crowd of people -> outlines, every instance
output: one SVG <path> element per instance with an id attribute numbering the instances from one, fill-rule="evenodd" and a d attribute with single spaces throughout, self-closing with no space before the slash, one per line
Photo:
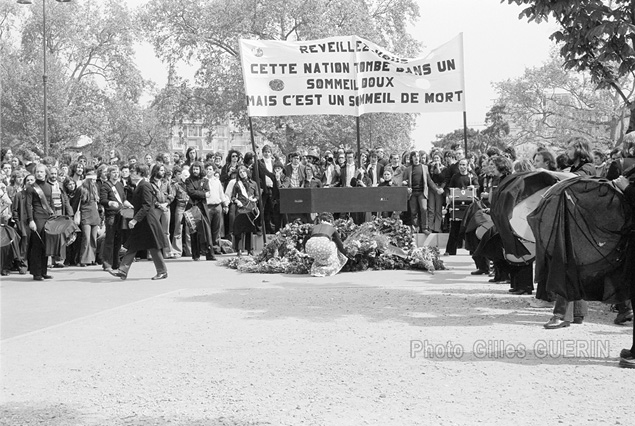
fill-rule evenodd
<path id="1" fill-rule="evenodd" d="M 40 158 L 30 150 L 15 156 L 11 150 L 3 147 L 0 171 L 0 223 L 20 237 L 11 258 L 3 248 L 1 275 L 31 273 L 34 280 L 51 279 L 48 268 L 98 266 L 124 280 L 133 261 L 140 258 L 153 259 L 157 271 L 156 280 L 168 277 L 165 260 L 189 255 L 194 260 L 215 260 L 217 254 L 231 251 L 253 253 L 252 233 L 273 233 L 292 220 L 311 221 L 310 215 L 290 215 L 280 213 L 280 190 L 286 188 L 314 188 L 400 186 L 408 188 L 409 200 L 405 211 L 373 213 L 387 217 L 398 217 L 421 233 L 450 233 L 444 255 L 454 255 L 466 236 L 461 228 L 465 209 L 453 209 L 452 188 L 468 191 L 486 212 L 495 203 L 498 184 L 510 174 L 538 169 L 602 177 L 613 181 L 633 201 L 635 189 L 622 174 L 635 166 L 635 139 L 628 134 L 623 148 L 606 153 L 591 150 L 588 141 L 577 137 L 568 141 L 566 151 L 557 156 L 548 149 L 538 149 L 531 158 L 517 158 L 513 148 L 490 148 L 484 153 L 472 153 L 468 158 L 459 144 L 445 150 L 413 151 L 386 154 L 382 147 L 363 152 L 358 160 L 355 151 L 340 149 L 319 153 L 313 151 L 274 155 L 272 146 L 264 145 L 256 170 L 254 153 L 231 150 L 225 155 L 211 152 L 202 158 L 194 146 L 184 152 L 146 154 L 140 162 L 134 155 L 124 159 L 115 148 L 103 158 L 65 155 L 60 159 Z M 489 275 L 491 282 L 510 283 L 510 292 L 517 295 L 534 294 L 533 262 L 520 266 L 490 257 L 472 241 L 464 240 L 477 265 L 473 275 Z M 554 316 L 544 327 L 551 329 L 583 322 L 586 311 L 586 301 L 570 301 L 547 291 L 545 283 L 539 283 L 533 307 L 554 307 Z M 66 218 L 75 224 L 78 238 L 64 249 L 51 254 L 47 242 L 47 222 L 54 217 Z M 333 262 L 346 262 L 337 253 L 316 242 L 310 249 L 325 258 L 321 267 L 328 269 Z M 333 240 L 332 215 L 318 215 L 318 236 Z M 617 325 L 633 320 L 632 302 L 625 300 L 618 304 Z M 369 214 L 335 213 L 335 218 L 348 215 L 357 223 L 369 219 Z M 222 241 L 231 241 L 231 247 L 224 245 Z"/>

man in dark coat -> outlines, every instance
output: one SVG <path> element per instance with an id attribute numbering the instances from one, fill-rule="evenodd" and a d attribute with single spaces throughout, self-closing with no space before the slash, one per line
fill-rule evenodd
<path id="1" fill-rule="evenodd" d="M 632 215 L 635 211 L 635 183 L 629 183 L 628 178 L 621 176 L 613 181 L 617 187 L 623 191 L 626 202 L 630 203 Z M 626 368 L 635 368 L 635 324 L 634 322 L 632 345 L 630 349 L 622 349 L 620 353 L 620 359 L 619 366 Z M 635 306 L 635 266 L 633 266 L 632 255 L 629 268 L 625 272 L 625 279 L 630 279 L 631 306 Z M 631 231 L 629 244 L 630 248 L 629 248 L 631 255 L 635 253 L 635 231 Z"/>
<path id="2" fill-rule="evenodd" d="M 165 207 L 157 199 L 156 190 L 148 180 L 148 166 L 139 164 L 137 171 L 140 178 L 132 198 L 132 204 L 134 208 L 134 217 L 129 223 L 130 235 L 124 246 L 127 250 L 121 262 L 119 269 L 108 271 L 113 275 L 125 280 L 131 265 L 135 258 L 136 252 L 140 250 L 149 250 L 157 273 L 151 280 L 158 280 L 167 278 L 167 268 L 161 251 L 169 245 L 161 221 L 163 216 L 162 212 Z M 162 166 L 153 167 L 153 174 Z"/>
<path id="3" fill-rule="evenodd" d="M 36 180 L 34 184 L 26 189 L 26 207 L 28 226 L 32 232 L 29 252 L 28 257 L 29 271 L 33 275 L 33 279 L 39 281 L 53 278 L 47 272 L 46 237 L 44 229 L 45 222 L 54 215 L 52 208 L 52 189 L 50 183 L 47 182 L 47 170 L 46 166 L 42 164 L 37 164 L 34 169 L 34 173 Z"/>
<path id="4" fill-rule="evenodd" d="M 108 179 L 100 188 L 100 203 L 104 209 L 105 237 L 102 256 L 103 265 L 103 269 L 107 271 L 111 269 L 118 269 L 119 265 L 119 253 L 122 243 L 122 222 L 123 218 L 120 211 L 124 208 L 132 208 L 132 204 L 126 200 L 126 196 L 123 184 L 120 179 L 120 172 L 119 167 L 115 165 L 110 165 L 106 172 Z"/>
<path id="5" fill-rule="evenodd" d="M 410 164 L 405 170 L 403 176 L 403 184 L 408 187 L 409 197 L 409 204 L 412 216 L 412 225 L 418 228 L 418 232 L 426 233 L 430 233 L 428 226 L 428 215 L 427 202 L 429 189 L 435 191 L 439 194 L 443 194 L 443 189 L 439 188 L 433 181 L 429 173 L 427 165 L 420 163 L 420 154 L 416 151 L 412 151 L 410 155 Z"/>

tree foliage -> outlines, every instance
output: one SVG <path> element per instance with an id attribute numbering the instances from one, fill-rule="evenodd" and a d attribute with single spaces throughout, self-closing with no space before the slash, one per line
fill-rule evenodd
<path id="1" fill-rule="evenodd" d="M 625 119 L 629 111 L 615 92 L 608 89 L 598 89 L 588 72 L 577 72 L 563 68 L 563 60 L 554 54 L 548 62 L 538 67 L 527 68 L 521 77 L 494 83 L 499 96 L 497 103 L 505 106 L 505 114 L 513 124 L 513 131 L 509 138 L 510 144 L 517 145 L 529 142 L 561 147 L 570 136 L 584 136 L 600 148 L 612 147 L 617 143 L 624 131 Z M 625 86 L 627 78 L 622 78 Z"/>
<path id="2" fill-rule="evenodd" d="M 146 85 L 134 61 L 133 43 L 136 39 L 137 27 L 124 0 L 108 0 L 104 2 L 73 2 L 67 3 L 47 2 L 45 43 L 47 58 L 48 90 L 49 146 L 52 155 L 59 154 L 81 135 L 89 135 L 94 141 L 92 150 L 100 153 L 106 149 L 116 147 L 125 152 L 136 152 L 140 143 L 147 146 L 149 140 L 143 129 L 144 110 L 138 102 Z M 0 76 L 2 83 L 2 138 L 16 149 L 23 147 L 42 152 L 43 106 L 42 93 L 43 53 L 42 40 L 43 10 L 36 5 L 15 7 L 13 1 L 1 0 L 4 17 L 0 15 L 0 22 L 10 22 L 10 27 L 0 25 L 0 34 L 7 34 L 1 45 L 3 58 L 0 68 Z"/>
<path id="3" fill-rule="evenodd" d="M 419 49 L 418 44 L 408 35 L 406 26 L 419 16 L 418 5 L 412 0 L 275 0 L 264 2 L 256 0 L 151 0 L 139 13 L 139 19 L 147 37 L 152 43 L 161 59 L 173 69 L 176 62 L 184 60 L 199 65 L 193 86 L 174 78 L 160 94 L 156 102 L 165 114 L 173 114 L 170 123 L 178 123 L 184 120 L 201 119 L 210 127 L 230 119 L 241 128 L 249 128 L 238 46 L 239 38 L 252 38 L 270 40 L 306 40 L 341 35 L 355 34 L 373 41 L 400 55 L 415 56 Z M 291 117 L 259 118 L 253 120 L 254 130 L 278 145 L 285 152 L 301 147 L 331 148 L 340 145 L 355 146 L 355 118 L 336 116 L 295 116 Z M 380 114 L 369 114 L 361 119 L 362 140 L 365 145 L 373 145 L 382 140 L 398 148 L 410 145 L 410 131 L 414 125 L 414 115 Z"/>
<path id="4" fill-rule="evenodd" d="M 550 36 L 560 45 L 560 54 L 564 60 L 565 68 L 589 73 L 593 82 L 601 88 L 612 88 L 631 111 L 628 131 L 635 130 L 635 106 L 633 90 L 623 86 L 624 80 L 631 81 L 635 75 L 635 5 L 633 0 L 580 0 L 576 1 L 566 0 L 507 0 L 508 4 L 528 5 L 520 14 L 520 18 L 538 22 L 553 17 L 561 28 Z"/>

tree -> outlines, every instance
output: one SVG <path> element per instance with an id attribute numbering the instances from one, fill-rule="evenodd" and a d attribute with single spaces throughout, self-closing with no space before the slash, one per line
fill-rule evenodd
<path id="1" fill-rule="evenodd" d="M 554 54 L 549 61 L 539 67 L 527 68 L 521 77 L 494 83 L 499 96 L 497 103 L 505 106 L 504 116 L 513 124 L 514 130 L 508 138 L 511 145 L 518 145 L 529 142 L 554 146 L 562 146 L 569 137 L 576 135 L 586 137 L 600 148 L 613 147 L 623 131 L 624 117 L 628 112 L 617 94 L 609 89 L 598 89 L 587 72 L 578 72 L 564 69 L 562 60 Z"/>
<path id="2" fill-rule="evenodd" d="M 444 150 L 450 149 L 452 145 L 457 144 L 464 148 L 464 129 L 460 128 L 446 134 L 440 134 L 436 136 L 437 140 L 432 143 L 434 147 Z M 467 130 L 467 146 L 468 152 L 472 152 L 476 151 L 481 152 L 485 152 L 489 146 L 487 138 L 483 136 L 481 132 L 469 127 Z"/>
<path id="3" fill-rule="evenodd" d="M 593 82 L 603 89 L 609 88 L 615 91 L 624 104 L 630 111 L 630 118 L 627 132 L 635 129 L 635 106 L 633 88 L 624 88 L 624 79 L 632 80 L 635 75 L 635 3 L 631 0 L 583 0 L 579 1 L 559 0 L 507 0 L 509 4 L 528 5 L 520 14 L 519 19 L 526 18 L 530 21 L 541 22 L 551 16 L 558 22 L 560 29 L 551 35 L 551 39 L 560 44 L 560 54 L 564 60 L 565 68 L 589 73 Z"/>
<path id="4" fill-rule="evenodd" d="M 48 67 L 48 99 L 49 135 L 51 154 L 59 154 L 80 135 L 89 135 L 94 141 L 93 149 L 98 150 L 116 147 L 121 148 L 118 144 L 127 143 L 138 146 L 138 140 L 120 138 L 120 134 L 137 128 L 141 122 L 129 124 L 124 128 L 121 124 L 134 118 L 141 119 L 139 98 L 146 85 L 134 62 L 133 44 L 136 38 L 136 25 L 124 0 L 108 0 L 104 2 L 73 2 L 62 4 L 55 2 L 47 3 L 47 25 L 45 37 Z M 0 22 L 12 22 L 10 39 L 1 43 L 3 61 L 0 66 L 0 77 L 3 89 L 2 96 L 3 140 L 8 140 L 14 149 L 22 146 L 41 151 L 43 122 L 42 87 L 42 8 L 21 6 L 8 8 L 11 19 L 0 17 Z M 0 31 L 5 32 L 5 28 L 0 23 Z"/>
<path id="5" fill-rule="evenodd" d="M 178 60 L 195 61 L 201 65 L 195 77 L 195 86 L 171 84 L 156 102 L 164 102 L 163 111 L 172 110 L 175 115 L 170 121 L 174 123 L 193 118 L 203 119 L 209 127 L 230 120 L 244 129 L 249 128 L 242 75 L 239 59 L 238 42 L 239 38 L 256 38 L 270 40 L 305 40 L 338 35 L 355 34 L 376 42 L 397 54 L 413 57 L 420 48 L 407 32 L 407 24 L 418 16 L 418 6 L 413 0 L 395 0 L 388 2 L 372 0 L 349 1 L 345 0 L 275 0 L 264 2 L 257 0 L 152 0 L 138 13 L 141 25 L 158 54 L 171 68 Z M 355 146 L 355 121 L 353 117 L 328 116 L 253 118 L 254 130 L 280 146 L 286 152 L 301 147 L 314 146 L 327 149 L 338 145 Z M 395 148 L 410 145 L 410 131 L 414 124 L 414 114 L 369 114 L 362 118 L 362 140 L 365 146 L 374 146 L 380 139 L 394 144 Z M 183 106 L 184 99 L 191 106 L 187 108 L 172 108 L 177 104 Z"/>

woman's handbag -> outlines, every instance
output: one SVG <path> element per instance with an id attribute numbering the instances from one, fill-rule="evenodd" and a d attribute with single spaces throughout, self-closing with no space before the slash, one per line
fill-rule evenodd
<path id="1" fill-rule="evenodd" d="M 78 207 L 76 212 L 74 213 L 73 220 L 76 225 L 79 226 L 81 225 L 81 202 Z"/>
<path id="2" fill-rule="evenodd" d="M 248 200 L 250 201 L 237 209 L 238 214 L 249 214 L 253 215 L 254 219 L 258 217 L 260 213 L 256 202 L 252 200 Z"/>

